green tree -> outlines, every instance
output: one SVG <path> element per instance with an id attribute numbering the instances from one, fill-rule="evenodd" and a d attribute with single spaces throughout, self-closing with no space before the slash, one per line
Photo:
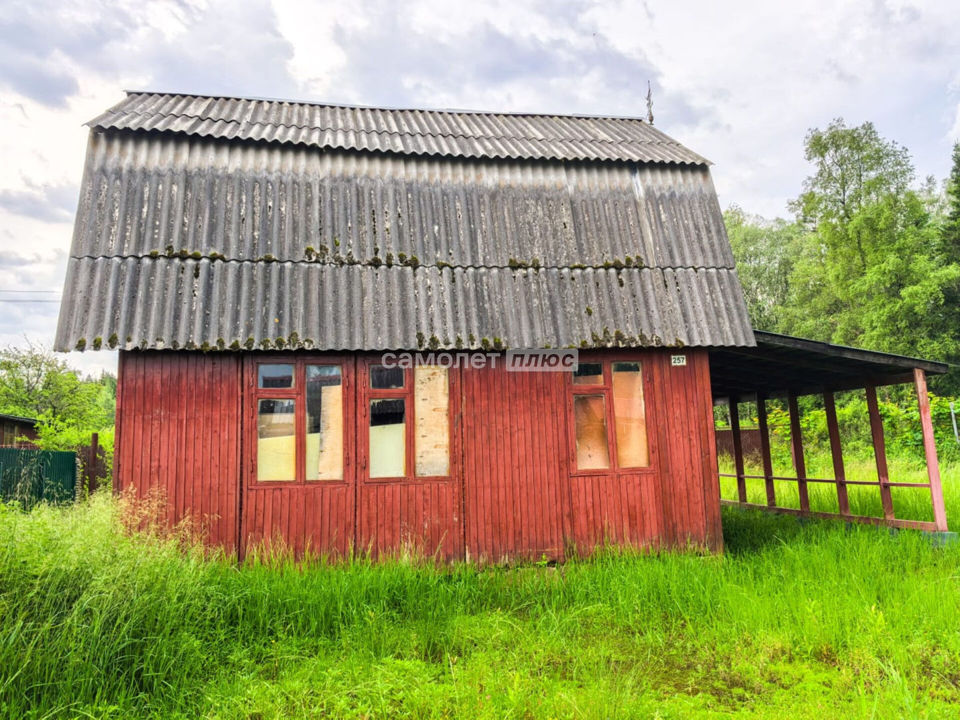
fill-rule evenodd
<path id="1" fill-rule="evenodd" d="M 834 120 L 825 130 L 814 129 L 806 136 L 805 155 L 815 168 L 804 184 L 804 192 L 791 206 L 800 222 L 811 231 L 802 238 L 789 278 L 789 296 L 779 317 L 779 329 L 792 334 L 897 353 L 945 359 L 956 358 L 960 347 L 960 317 L 949 295 L 960 282 L 960 261 L 943 251 L 937 215 L 938 199 L 929 187 L 912 188 L 915 173 L 907 150 L 881 137 L 870 122 L 850 129 L 840 120 Z"/>
<path id="2" fill-rule="evenodd" d="M 790 205 L 800 220 L 815 229 L 822 222 L 843 224 L 851 222 L 859 210 L 892 194 L 900 194 L 906 191 L 914 177 L 914 171 L 908 151 L 897 143 L 883 139 L 870 121 L 849 129 L 842 118 L 832 120 L 825 130 L 811 129 L 805 139 L 805 159 L 814 165 L 814 173 L 803 182 L 804 192 Z"/>
<path id="3" fill-rule="evenodd" d="M 942 228 L 942 249 L 945 257 L 952 262 L 960 263 L 960 141 L 953 146 L 951 171 L 946 183 L 946 202 L 947 206 Z"/>
<path id="4" fill-rule="evenodd" d="M 112 427 L 114 418 L 116 381 L 112 375 L 104 374 L 98 379 L 82 378 L 63 361 L 41 347 L 29 343 L 25 348 L 10 347 L 0 350 L 0 411 L 39 419 L 38 429 L 41 446 L 51 449 L 64 449 L 88 442 L 91 434 Z"/>
<path id="5" fill-rule="evenodd" d="M 789 297 L 789 279 L 799 252 L 804 232 L 800 224 L 778 218 L 772 221 L 745 212 L 735 204 L 724 213 L 724 221 L 736 262 L 748 310 L 753 326 L 758 329 L 776 331 L 780 324 L 780 314 Z"/>

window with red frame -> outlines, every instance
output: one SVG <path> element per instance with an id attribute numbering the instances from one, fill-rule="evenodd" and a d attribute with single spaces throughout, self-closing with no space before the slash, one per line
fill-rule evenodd
<path id="1" fill-rule="evenodd" d="M 344 477 L 344 445 L 343 376 L 341 364 L 323 364 L 299 360 L 291 363 L 269 362 L 259 363 L 257 367 L 256 406 L 257 432 L 257 482 L 343 481 Z"/>
<path id="2" fill-rule="evenodd" d="M 597 472 L 648 467 L 650 463 L 644 404 L 642 367 L 639 361 L 606 360 L 593 362 L 580 362 L 572 377 L 572 400 L 576 470 L 582 472 Z"/>
<path id="3" fill-rule="evenodd" d="M 449 397 L 449 373 L 447 369 L 434 366 L 417 366 L 413 368 L 388 367 L 371 364 L 369 373 L 368 400 L 369 404 L 368 437 L 369 479 L 374 480 L 400 479 L 412 477 L 442 477 L 450 474 Z"/>

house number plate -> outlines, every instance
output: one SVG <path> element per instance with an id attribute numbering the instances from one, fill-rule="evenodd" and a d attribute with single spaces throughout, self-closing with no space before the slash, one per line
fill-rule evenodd
<path id="1" fill-rule="evenodd" d="M 687 359 L 685 355 L 671 355 L 671 365 L 675 367 L 679 367 L 686 366 L 687 362 Z"/>

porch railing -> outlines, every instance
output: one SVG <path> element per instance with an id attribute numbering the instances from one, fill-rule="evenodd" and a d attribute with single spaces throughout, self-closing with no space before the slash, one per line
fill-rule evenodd
<path id="1" fill-rule="evenodd" d="M 791 441 L 796 477 L 774 475 L 766 408 L 767 397 L 762 394 L 756 396 L 762 475 L 746 475 L 740 425 L 738 396 L 729 398 L 730 415 L 735 473 L 719 473 L 720 478 L 736 478 L 737 500 L 721 500 L 722 504 L 804 516 L 836 519 L 933 532 L 944 532 L 948 530 L 925 374 L 922 369 L 913 369 L 913 382 L 917 395 L 928 481 L 924 483 L 890 481 L 888 470 L 882 420 L 879 412 L 875 386 L 866 383 L 865 388 L 871 431 L 871 437 L 878 477 L 877 481 L 849 480 L 846 476 L 833 391 L 823 391 L 823 398 L 834 473 L 834 478 L 807 477 L 797 398 L 795 394 L 787 393 Z M 929 489 L 934 521 L 925 521 L 896 518 L 891 488 Z M 847 490 L 848 486 L 870 486 L 879 488 L 883 517 L 852 515 Z M 810 510 L 809 483 L 833 484 L 836 488 L 838 513 Z M 775 481 L 797 482 L 798 508 L 778 504 Z M 748 502 L 746 480 L 764 480 L 766 504 Z"/>

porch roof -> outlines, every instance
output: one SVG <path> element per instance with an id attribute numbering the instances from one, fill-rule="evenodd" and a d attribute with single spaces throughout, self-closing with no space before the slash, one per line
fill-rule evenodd
<path id="1" fill-rule="evenodd" d="M 715 348 L 710 351 L 711 380 L 714 397 L 728 397 L 733 395 L 743 398 L 754 396 L 758 393 L 774 396 L 791 392 L 797 395 L 862 388 L 868 383 L 876 386 L 913 382 L 913 369 L 922 369 L 928 374 L 942 374 L 948 371 L 948 364 L 922 359 L 837 345 L 763 331 L 754 330 L 757 346 Z"/>

